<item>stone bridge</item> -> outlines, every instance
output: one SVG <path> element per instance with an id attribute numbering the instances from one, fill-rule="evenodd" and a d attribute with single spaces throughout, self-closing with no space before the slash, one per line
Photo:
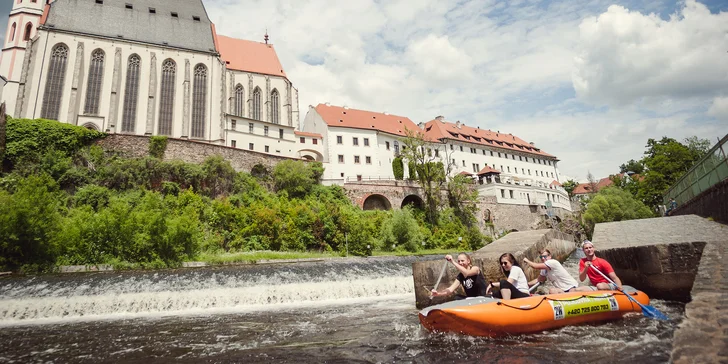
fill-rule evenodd
<path id="1" fill-rule="evenodd" d="M 348 198 L 355 204 L 365 210 L 372 210 L 376 209 L 383 210 L 399 209 L 407 205 L 411 205 L 416 208 L 422 209 L 425 205 L 424 191 L 417 182 L 402 180 L 375 180 L 371 181 L 366 181 L 346 182 L 343 187 L 346 191 Z"/>

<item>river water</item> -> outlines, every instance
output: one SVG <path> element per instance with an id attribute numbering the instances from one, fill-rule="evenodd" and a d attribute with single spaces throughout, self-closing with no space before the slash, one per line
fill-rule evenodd
<path id="1" fill-rule="evenodd" d="M 683 305 L 675 302 L 652 301 L 652 305 L 670 317 L 671 321 L 656 321 L 636 312 L 612 323 L 568 327 L 535 334 L 493 339 L 430 333 L 421 328 L 415 307 L 411 263 L 441 257 L 398 257 L 332 260 L 315 262 L 140 272 L 95 273 L 0 279 L 0 363 L 148 362 L 331 363 L 479 363 L 485 362 L 520 363 L 600 363 L 625 362 L 660 363 L 669 361 L 672 334 L 684 315 Z M 575 272 L 576 259 L 571 257 L 564 266 Z"/>

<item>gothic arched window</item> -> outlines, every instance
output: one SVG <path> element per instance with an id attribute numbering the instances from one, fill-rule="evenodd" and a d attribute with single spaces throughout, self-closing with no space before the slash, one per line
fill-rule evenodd
<path id="1" fill-rule="evenodd" d="M 244 117 L 244 89 L 242 84 L 238 84 L 235 88 L 234 104 L 234 108 L 233 112 L 235 116 Z"/>
<path id="2" fill-rule="evenodd" d="M 105 54 L 102 49 L 97 49 L 92 52 L 89 70 L 86 97 L 84 109 L 84 114 L 99 114 L 99 109 L 100 97 L 103 79 Z"/>
<path id="3" fill-rule="evenodd" d="M 14 41 L 15 34 L 16 32 L 17 24 L 15 23 L 13 23 L 11 27 L 10 33 L 9 38 L 10 36 L 10 41 Z"/>
<path id="4" fill-rule="evenodd" d="M 279 94 L 278 92 L 275 88 L 271 93 L 271 122 L 275 124 L 280 124 L 279 111 Z"/>
<path id="5" fill-rule="evenodd" d="M 253 95 L 253 104 L 251 110 L 251 118 L 257 120 L 261 120 L 261 92 L 260 88 L 256 87 L 254 90 Z"/>
<path id="6" fill-rule="evenodd" d="M 171 135 L 172 133 L 173 113 L 175 92 L 176 64 L 172 59 L 166 59 L 162 65 L 162 71 L 160 87 L 160 107 L 159 114 L 158 135 Z"/>
<path id="7" fill-rule="evenodd" d="M 137 110 L 141 61 L 140 56 L 134 54 L 129 57 L 128 62 L 126 78 L 125 91 L 122 119 L 122 132 L 135 132 L 135 123 L 137 114 Z"/>
<path id="8" fill-rule="evenodd" d="M 25 41 L 29 41 L 31 37 L 32 29 L 32 23 L 28 22 L 25 28 L 25 30 L 23 40 Z"/>
<path id="9" fill-rule="evenodd" d="M 193 99 L 192 104 L 192 124 L 191 137 L 196 138 L 204 138 L 205 134 L 204 122 L 206 111 L 206 100 L 207 78 L 207 67 L 202 64 L 195 65 L 194 74 Z"/>
<path id="10" fill-rule="evenodd" d="M 41 114 L 41 118 L 47 119 L 58 120 L 64 83 L 69 50 L 65 44 L 57 44 L 52 48 L 42 104 Z"/>

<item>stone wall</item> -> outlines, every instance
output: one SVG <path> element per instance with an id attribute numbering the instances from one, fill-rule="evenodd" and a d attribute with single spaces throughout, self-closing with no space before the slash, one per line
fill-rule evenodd
<path id="1" fill-rule="evenodd" d="M 538 225 L 546 216 L 546 210 L 537 205 L 521 205 L 499 204 L 495 196 L 486 196 L 481 198 L 478 205 L 479 213 L 479 220 L 482 230 L 486 231 L 485 224 L 489 218 L 496 231 L 525 231 L 535 229 Z M 552 212 L 562 220 L 572 213 L 561 208 L 554 207 Z"/>
<path id="2" fill-rule="evenodd" d="M 675 211 L 671 213 L 672 216 L 681 215 L 698 215 L 704 217 L 710 217 L 721 223 L 728 224 L 728 179 L 716 184 L 704 192 L 685 203 L 677 207 Z"/>
<path id="3" fill-rule="evenodd" d="M 163 160 L 180 160 L 190 163 L 202 163 L 209 156 L 219 155 L 231 163 L 232 167 L 237 171 L 249 172 L 257 164 L 265 165 L 270 171 L 279 161 L 290 160 L 294 158 L 283 157 L 241 149 L 218 145 L 182 139 L 169 138 Z M 117 134 L 111 134 L 96 143 L 107 151 L 118 153 L 126 157 L 137 158 L 148 156 L 150 137 L 144 136 Z"/>

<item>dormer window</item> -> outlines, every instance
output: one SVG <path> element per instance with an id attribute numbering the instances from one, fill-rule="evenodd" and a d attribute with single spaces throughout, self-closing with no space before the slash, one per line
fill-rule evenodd
<path id="1" fill-rule="evenodd" d="M 103 4 L 103 0 L 95 0 L 95 3 L 98 4 Z"/>
<path id="2" fill-rule="evenodd" d="M 129 3 L 126 3 L 125 6 L 126 9 L 133 10 L 133 5 Z"/>
<path id="3" fill-rule="evenodd" d="M 150 6 L 149 11 L 149 13 L 152 14 L 156 14 L 156 10 L 155 8 L 151 8 Z"/>
<path id="4" fill-rule="evenodd" d="M 192 16 L 193 20 L 198 22 L 201 21 L 200 17 L 198 16 L 193 16 L 193 18 Z"/>
<path id="5" fill-rule="evenodd" d="M 171 16 L 174 18 L 178 18 L 179 17 L 177 12 L 171 12 Z"/>

